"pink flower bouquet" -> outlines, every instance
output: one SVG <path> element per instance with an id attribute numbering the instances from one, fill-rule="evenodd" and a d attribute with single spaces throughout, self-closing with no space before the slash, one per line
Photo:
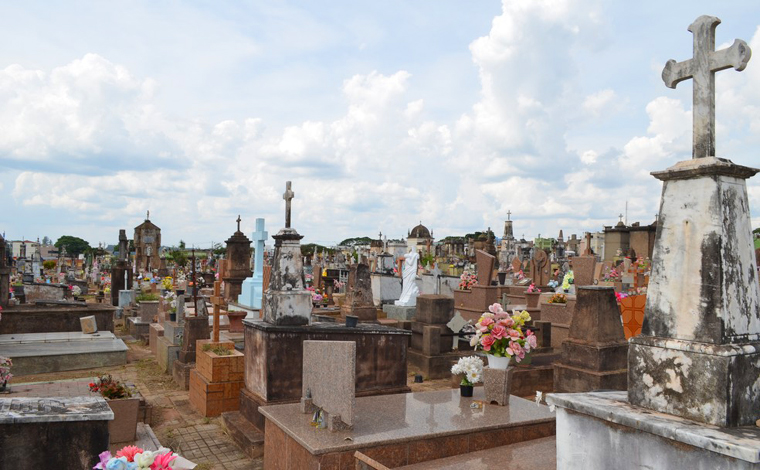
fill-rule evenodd
<path id="1" fill-rule="evenodd" d="M 489 312 L 484 312 L 475 326 L 476 332 L 471 339 L 470 344 L 476 349 L 481 348 L 487 353 L 497 357 L 507 357 L 514 358 L 515 362 L 520 363 L 531 351 L 537 347 L 537 338 L 530 329 L 525 329 L 525 323 L 532 319 L 527 311 L 518 312 L 514 311 L 511 315 L 503 310 L 501 304 L 495 303 L 489 307 Z"/>

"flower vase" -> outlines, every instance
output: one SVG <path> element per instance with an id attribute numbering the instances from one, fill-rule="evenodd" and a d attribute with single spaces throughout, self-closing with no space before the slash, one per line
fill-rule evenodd
<path id="1" fill-rule="evenodd" d="M 511 390 L 511 379 L 513 368 L 509 367 L 502 369 L 495 369 L 489 366 L 483 369 L 483 376 L 484 390 L 486 397 L 486 403 L 495 403 L 502 406 L 509 405 L 509 398 Z"/>
<path id="2" fill-rule="evenodd" d="M 7 381 L 2 381 L 4 382 L 0 383 L 0 392 L 5 392 L 7 387 Z"/>
<path id="3" fill-rule="evenodd" d="M 502 370 L 506 370 L 510 363 L 511 359 L 512 358 L 508 356 L 504 357 L 498 357 L 491 354 L 487 355 L 488 361 L 488 366 L 492 369 Z"/>
<path id="4" fill-rule="evenodd" d="M 171 322 L 175 322 L 176 320 L 177 315 L 176 312 L 173 312 L 169 314 L 169 317 Z"/>
<path id="5" fill-rule="evenodd" d="M 461 385 L 460 383 L 460 396 L 463 397 L 472 397 L 473 395 L 473 389 L 474 389 L 473 385 Z"/>

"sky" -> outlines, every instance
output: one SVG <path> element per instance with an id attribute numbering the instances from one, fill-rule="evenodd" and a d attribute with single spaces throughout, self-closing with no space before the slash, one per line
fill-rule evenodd
<path id="1" fill-rule="evenodd" d="M 242 230 L 251 236 L 257 218 L 264 218 L 270 236 L 284 226 L 284 182 L 293 182 L 293 225 L 308 243 L 334 244 L 348 237 L 385 235 L 399 239 L 421 221 L 438 238 L 492 228 L 500 237 L 509 210 L 518 238 L 599 231 L 627 212 L 627 222 L 653 223 L 659 206 L 661 183 L 650 175 L 691 157 L 691 80 L 667 89 L 659 76 L 666 61 L 692 58 L 691 22 L 704 13 L 719 17 L 715 46 L 722 49 L 741 37 L 760 55 L 760 1 L 674 1 L 528 0 L 304 1 L 110 2 L 2 1 L 0 48 L 0 233 L 13 240 L 74 235 L 96 245 L 117 243 L 119 229 L 127 229 L 128 238 L 147 215 L 162 230 L 162 244 L 207 247 L 230 237 L 240 214 Z M 729 69 L 716 74 L 717 155 L 747 166 L 760 167 L 760 56 L 741 73 Z M 747 181 L 753 227 L 760 225 L 760 176 Z"/>

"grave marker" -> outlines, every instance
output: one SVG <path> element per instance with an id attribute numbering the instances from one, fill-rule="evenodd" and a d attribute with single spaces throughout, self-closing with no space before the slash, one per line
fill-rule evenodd
<path id="1" fill-rule="evenodd" d="M 303 372 L 301 409 L 302 413 L 314 413 L 321 410 L 329 430 L 334 431 L 353 428 L 354 419 L 356 368 L 356 341 L 322 341 L 304 340 L 303 345 Z"/>
<path id="2" fill-rule="evenodd" d="M 219 328 L 220 330 L 219 319 L 220 311 L 221 307 L 226 307 L 226 303 L 224 299 L 221 295 L 221 281 L 214 281 L 213 295 L 211 298 L 211 302 L 213 306 L 213 342 L 218 344 L 219 340 Z"/>

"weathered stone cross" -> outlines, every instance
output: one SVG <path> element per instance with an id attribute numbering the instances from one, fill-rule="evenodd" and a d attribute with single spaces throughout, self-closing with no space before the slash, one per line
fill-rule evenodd
<path id="1" fill-rule="evenodd" d="M 221 295 L 221 281 L 214 281 L 213 295 L 210 300 L 213 306 L 213 342 L 218 344 L 219 340 L 220 321 L 219 319 L 221 306 L 226 308 L 226 304 L 223 297 Z"/>
<path id="2" fill-rule="evenodd" d="M 687 28 L 693 34 L 693 58 L 682 62 L 670 59 L 661 73 L 666 86 L 673 89 L 681 81 L 693 78 L 693 158 L 715 157 L 715 72 L 733 67 L 738 71 L 744 70 L 751 56 L 751 50 L 745 41 L 738 39 L 727 49 L 715 51 L 715 30 L 721 21 L 716 17 L 704 15 L 699 17 Z"/>
<path id="3" fill-rule="evenodd" d="M 286 181 L 286 190 L 284 194 L 283 193 L 283 198 L 286 202 L 286 223 L 285 227 L 290 229 L 291 225 L 291 202 L 294 196 L 294 192 L 291 189 L 291 181 Z"/>
<path id="4" fill-rule="evenodd" d="M 511 212 L 511 211 L 510 209 L 507 213 L 508 217 L 508 221 L 510 220 Z"/>
<path id="5" fill-rule="evenodd" d="M 240 226 L 241 218 L 239 214 L 238 217 L 236 221 L 237 223 L 237 232 L 240 232 Z"/>

